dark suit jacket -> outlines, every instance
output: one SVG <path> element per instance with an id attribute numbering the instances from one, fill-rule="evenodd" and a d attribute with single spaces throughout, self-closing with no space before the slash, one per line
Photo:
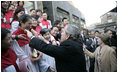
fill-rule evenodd
<path id="1" fill-rule="evenodd" d="M 98 47 L 97 42 L 97 38 L 95 38 L 96 40 L 96 42 L 94 46 L 92 47 L 91 45 L 93 41 L 91 40 L 93 39 L 90 39 L 86 42 L 87 48 L 89 51 L 93 53 L 96 49 L 97 45 Z M 94 58 L 90 58 L 90 71 L 94 71 L 94 65 L 95 59 Z"/>
<path id="2" fill-rule="evenodd" d="M 41 40 L 37 38 L 34 38 L 30 41 L 29 46 L 31 47 L 41 51 L 42 52 L 53 57 L 55 57 L 56 63 L 56 67 L 58 72 L 84 72 L 86 71 L 86 67 L 85 58 L 83 50 L 82 43 L 78 41 L 75 41 L 67 40 L 61 43 L 60 46 L 50 45 L 52 44 L 47 44 Z"/>
<path id="3" fill-rule="evenodd" d="M 91 46 L 92 42 L 92 39 L 89 39 L 86 43 L 87 48 L 90 52 L 94 52 L 98 46 L 97 38 L 95 38 L 96 40 L 96 42 L 94 46 L 93 47 Z"/>

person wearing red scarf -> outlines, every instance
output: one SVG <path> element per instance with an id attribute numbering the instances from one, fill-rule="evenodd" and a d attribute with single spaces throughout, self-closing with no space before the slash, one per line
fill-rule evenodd
<path id="1" fill-rule="evenodd" d="M 1 28 L 1 53 L 2 51 L 1 56 L 1 71 L 4 72 L 17 72 L 15 71 L 19 72 L 20 71 L 18 67 L 18 64 L 16 63 L 17 59 L 17 57 L 15 53 L 11 48 L 12 40 L 10 33 L 10 31 L 4 28 Z"/>
<path id="2" fill-rule="evenodd" d="M 20 15 L 21 17 L 24 13 L 25 15 L 24 8 L 20 7 L 18 7 L 15 12 L 13 17 L 13 21 L 11 23 L 11 34 L 18 29 L 18 28 L 20 24 L 19 25 L 19 21 Z"/>
<path id="3" fill-rule="evenodd" d="M 42 16 L 43 20 L 41 21 L 40 26 L 43 28 L 41 29 L 46 28 L 50 29 L 52 27 L 51 22 L 50 20 L 47 20 L 47 13 L 45 12 L 43 12 Z"/>
<path id="4" fill-rule="evenodd" d="M 13 12 L 11 11 L 9 11 L 5 13 L 5 17 L 4 21 L 6 24 L 6 26 L 4 26 L 8 29 L 11 29 L 11 25 L 10 24 L 13 18 Z"/>
<path id="5" fill-rule="evenodd" d="M 59 45 L 59 42 L 55 40 L 55 38 L 59 32 L 58 27 L 57 26 L 53 26 L 51 29 L 50 34 L 51 32 L 51 39 L 52 45 Z"/>
<path id="6" fill-rule="evenodd" d="M 62 20 L 63 27 L 65 28 L 68 23 L 68 20 L 65 16 Z"/>
<path id="7" fill-rule="evenodd" d="M 24 1 L 17 1 L 17 4 L 19 5 L 16 6 L 14 11 L 16 11 L 17 8 L 20 7 L 24 8 L 25 14 L 28 14 L 27 9 L 23 7 L 24 5 Z"/>
<path id="8" fill-rule="evenodd" d="M 39 68 L 39 62 L 41 61 L 39 61 L 41 57 L 41 55 L 41 54 L 38 50 L 37 53 L 40 54 L 40 55 L 38 55 L 35 59 L 33 56 L 33 49 L 29 47 L 29 43 L 30 39 L 28 37 L 26 32 L 25 31 L 26 29 L 29 30 L 32 24 L 32 17 L 26 14 L 23 15 L 19 18 L 20 26 L 12 35 L 17 35 L 24 34 L 24 36 L 27 40 L 28 38 L 28 41 L 18 39 L 16 40 L 18 44 L 17 46 L 14 42 L 14 45 L 13 45 L 17 54 L 21 61 L 22 60 L 23 60 L 28 57 L 31 62 L 30 61 L 31 65 L 30 63 L 30 69 L 32 70 L 28 70 L 34 72 L 39 72 L 40 71 Z M 22 67 L 24 67 L 23 65 Z"/>
<path id="9" fill-rule="evenodd" d="M 5 23 L 1 24 L 5 27 L 3 28 L 10 29 L 11 29 L 11 25 L 10 24 L 13 18 L 13 12 L 8 10 L 8 5 L 9 5 L 8 1 L 2 1 L 1 4 L 1 8 L 2 6 L 1 10 L 2 8 L 5 12 L 4 21 L 3 22 Z"/>
<path id="10" fill-rule="evenodd" d="M 40 34 L 40 32 L 42 28 L 41 27 L 38 23 L 38 22 L 35 17 L 32 17 L 33 22 L 32 20 L 31 30 L 32 29 L 38 33 L 39 36 Z"/>

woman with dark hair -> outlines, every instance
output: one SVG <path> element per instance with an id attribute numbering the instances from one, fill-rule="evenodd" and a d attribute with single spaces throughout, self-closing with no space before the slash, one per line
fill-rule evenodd
<path id="1" fill-rule="evenodd" d="M 14 12 L 15 6 L 13 4 L 9 4 L 9 11 L 10 11 Z"/>
<path id="2" fill-rule="evenodd" d="M 24 8 L 25 14 L 28 14 L 27 10 L 25 10 L 27 9 L 23 7 L 24 5 L 24 1 L 17 1 L 17 5 L 15 9 L 15 10 L 19 7 L 20 7 Z"/>
<path id="3" fill-rule="evenodd" d="M 30 67 L 31 68 L 27 68 L 25 71 L 35 72 L 39 72 L 40 68 L 39 70 L 39 64 L 41 56 L 42 56 L 40 52 L 39 51 L 35 51 L 31 49 L 29 46 L 29 39 L 25 31 L 24 32 L 25 29 L 29 30 L 32 23 L 32 17 L 26 14 L 22 15 L 19 19 L 20 25 L 18 26 L 20 26 L 13 34 L 13 35 L 17 35 L 24 34 L 24 37 L 28 39 L 28 41 L 21 40 L 19 39 L 14 42 L 13 47 L 14 50 L 19 58 L 20 58 L 21 62 L 26 61 L 26 63 L 28 59 L 29 60 L 31 61 L 30 64 L 31 62 Z M 34 51 L 36 54 L 35 56 Z M 24 67 L 24 65 L 21 66 Z M 27 57 L 27 60 L 26 59 Z"/>
<path id="4" fill-rule="evenodd" d="M 24 13 L 24 8 L 20 7 L 18 7 L 15 12 L 13 18 L 13 20 L 11 24 L 11 34 L 19 28 L 19 21 L 20 15 L 21 17 Z"/>
<path id="5" fill-rule="evenodd" d="M 99 37 L 98 40 L 99 47 L 97 47 L 95 51 L 92 53 L 86 49 L 84 49 L 85 54 L 86 54 L 92 58 L 95 58 L 95 66 L 94 71 L 97 72 L 112 72 L 117 70 L 117 64 L 116 53 L 114 49 L 109 46 L 107 45 L 109 45 L 109 41 L 110 37 L 108 34 L 104 34 L 97 36 Z M 87 48 L 85 46 L 82 47 Z"/>
<path id="6" fill-rule="evenodd" d="M 4 23 L 5 28 L 10 30 L 11 28 L 10 22 L 11 24 L 13 17 L 13 12 L 8 10 L 9 6 L 9 2 L 7 1 L 1 1 L 1 10 L 2 8 L 5 12 L 4 21 L 5 25 Z"/>
<path id="7" fill-rule="evenodd" d="M 60 20 L 56 20 L 54 23 L 54 25 L 55 25 L 59 28 L 63 27 L 62 26 L 61 21 Z"/>
<path id="8" fill-rule="evenodd" d="M 4 9 L 5 13 L 6 12 L 8 11 L 9 3 L 8 1 L 1 1 L 1 8 Z"/>
<path id="9" fill-rule="evenodd" d="M 12 38 L 10 34 L 10 31 L 4 28 L 1 28 L 1 71 L 4 72 L 17 72 L 15 71 L 19 72 L 20 71 L 18 67 L 19 62 L 15 53 L 11 48 L 12 44 Z"/>
<path id="10" fill-rule="evenodd" d="M 55 37 L 56 37 L 58 33 L 59 35 L 59 30 L 57 26 L 53 26 L 50 31 L 51 37 L 52 46 L 53 45 L 59 45 L 61 44 L 57 41 L 56 41 Z"/>
<path id="11" fill-rule="evenodd" d="M 17 6 L 21 6 L 22 8 L 24 4 L 24 1 L 17 1 L 17 5 L 18 4 Z"/>

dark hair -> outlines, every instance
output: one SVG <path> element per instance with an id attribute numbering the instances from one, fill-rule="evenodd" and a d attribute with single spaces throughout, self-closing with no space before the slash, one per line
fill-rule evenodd
<path id="1" fill-rule="evenodd" d="M 56 41 L 60 41 L 58 40 L 61 39 L 61 33 L 59 33 L 54 37 Z"/>
<path id="2" fill-rule="evenodd" d="M 19 18 L 17 16 L 18 13 L 25 10 L 24 9 L 23 7 L 18 7 L 15 12 L 13 16 L 13 20 L 19 20 Z"/>
<path id="3" fill-rule="evenodd" d="M 10 1 L 10 3 L 11 5 L 12 1 Z"/>
<path id="4" fill-rule="evenodd" d="M 42 13 L 42 14 L 46 13 L 47 14 L 45 11 L 43 12 Z"/>
<path id="5" fill-rule="evenodd" d="M 55 25 L 53 25 L 51 29 L 51 30 L 55 27 L 59 28 Z"/>
<path id="6" fill-rule="evenodd" d="M 11 4 L 9 4 L 8 8 L 13 5 L 15 8 L 15 5 Z"/>
<path id="7" fill-rule="evenodd" d="M 1 28 L 1 40 L 5 40 L 4 39 L 7 35 L 7 34 L 11 32 L 9 30 L 5 28 Z"/>
<path id="8" fill-rule="evenodd" d="M 39 9 L 37 9 L 36 12 L 41 12 L 41 13 L 43 12 Z"/>
<path id="9" fill-rule="evenodd" d="M 20 2 L 21 1 L 17 1 L 18 7 Z M 22 1 L 23 3 L 24 6 L 24 1 Z"/>
<path id="10" fill-rule="evenodd" d="M 54 23 L 54 25 L 56 25 L 60 23 L 61 21 L 60 20 L 56 20 Z"/>
<path id="11" fill-rule="evenodd" d="M 23 22 L 21 23 L 26 23 L 29 19 L 33 19 L 32 18 L 31 16 L 27 14 L 23 14 L 19 19 L 19 21 Z"/>
<path id="12" fill-rule="evenodd" d="M 62 22 L 66 19 L 68 18 L 64 17 L 62 20 Z"/>
<path id="13" fill-rule="evenodd" d="M 37 21 L 40 16 L 36 15 L 37 16 L 32 16 L 33 19 L 34 17 Z"/>
<path id="14" fill-rule="evenodd" d="M 30 13 L 32 10 L 36 10 L 34 9 L 30 9 Z"/>
<path id="15" fill-rule="evenodd" d="M 5 13 L 4 9 L 1 8 L 1 14 L 2 12 L 5 17 Z"/>
<path id="16" fill-rule="evenodd" d="M 9 2 L 7 1 L 1 1 L 1 4 L 5 2 Z"/>
<path id="17" fill-rule="evenodd" d="M 112 31 L 112 36 L 113 34 L 112 38 L 117 39 L 117 36 L 115 31 Z"/>
<path id="18" fill-rule="evenodd" d="M 11 4 L 7 1 L 1 1 L 1 9 L 4 9 L 5 11 L 6 12 L 9 10 L 7 9 L 5 9 L 2 7 L 2 3 L 7 2 L 8 4 L 8 8 L 9 8 L 9 4 Z"/>
<path id="19" fill-rule="evenodd" d="M 45 28 L 41 30 L 40 33 L 42 36 L 45 34 L 47 33 L 45 32 L 49 32 L 49 29 L 47 28 Z"/>
<path id="20" fill-rule="evenodd" d="M 107 33 L 109 31 L 113 32 L 112 31 L 111 29 L 106 29 L 105 28 L 104 33 Z"/>
<path id="21" fill-rule="evenodd" d="M 35 16 L 30 16 L 33 18 L 36 20 Z"/>
<path id="22" fill-rule="evenodd" d="M 96 32 L 100 33 L 97 29 L 95 32 L 96 34 Z"/>

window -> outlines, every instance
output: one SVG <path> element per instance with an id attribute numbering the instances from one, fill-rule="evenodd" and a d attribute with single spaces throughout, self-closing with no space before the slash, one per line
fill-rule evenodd
<path id="1" fill-rule="evenodd" d="M 29 15 L 30 12 L 30 9 L 36 8 L 34 6 L 34 1 L 24 1 L 24 8 L 26 8 Z"/>
<path id="2" fill-rule="evenodd" d="M 57 19 L 60 20 L 62 20 L 65 16 L 67 18 L 70 23 L 70 20 L 69 13 L 66 11 L 58 7 L 57 8 Z"/>
<path id="3" fill-rule="evenodd" d="M 75 24 L 79 25 L 79 17 L 78 17 L 74 15 L 72 15 L 72 23 Z"/>

